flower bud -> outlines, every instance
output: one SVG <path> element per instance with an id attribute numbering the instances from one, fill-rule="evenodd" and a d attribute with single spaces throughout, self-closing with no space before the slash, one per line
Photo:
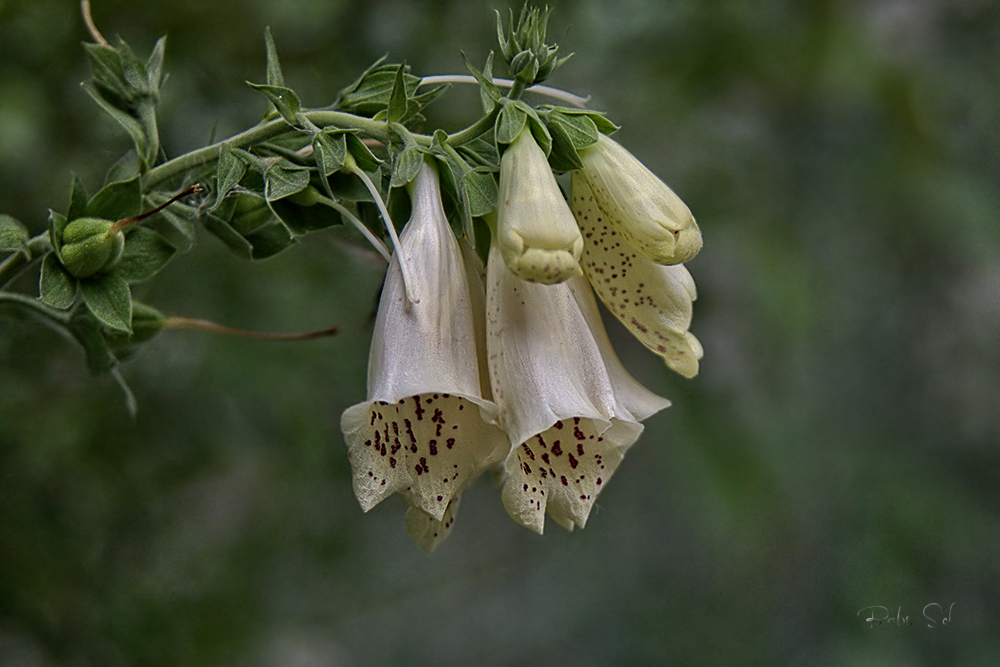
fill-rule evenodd
<path id="1" fill-rule="evenodd" d="M 601 209 L 607 213 L 610 222 L 636 250 L 653 262 L 666 265 L 682 263 L 692 259 L 700 250 L 702 243 L 701 233 L 689 209 L 668 186 L 618 143 L 601 134 L 597 143 L 579 151 L 584 164 L 583 173 Z"/>
<path id="2" fill-rule="evenodd" d="M 497 217 L 497 236 L 503 259 L 512 272 L 523 280 L 548 284 L 563 282 L 572 276 L 583 274 L 578 262 L 583 248 L 583 240 L 571 211 L 556 181 L 545 155 L 536 143 L 529 130 L 525 129 L 508 147 L 501 160 L 500 188 Z"/>
<path id="3" fill-rule="evenodd" d="M 253 233 L 272 221 L 275 215 L 264 198 L 250 194 L 241 194 L 236 196 L 236 200 L 230 224 L 236 231 L 245 236 Z"/>
<path id="4" fill-rule="evenodd" d="M 77 278 L 86 278 L 111 269 L 119 260 L 124 248 L 124 234 L 119 230 L 113 230 L 116 223 L 98 218 L 79 218 L 69 223 L 63 231 L 62 244 L 59 255 L 63 265 L 70 274 Z"/>

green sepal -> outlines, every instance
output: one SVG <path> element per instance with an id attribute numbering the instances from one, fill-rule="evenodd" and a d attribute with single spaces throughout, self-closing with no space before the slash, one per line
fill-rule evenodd
<path id="1" fill-rule="evenodd" d="M 131 333 L 131 322 L 132 304 L 130 288 L 124 277 L 117 272 L 108 272 L 80 282 L 80 287 L 84 302 L 91 313 L 103 324 L 112 329 Z"/>
<path id="2" fill-rule="evenodd" d="M 241 193 L 227 198 L 226 205 L 217 209 L 220 215 L 226 217 L 230 226 L 238 233 L 244 237 L 251 234 L 274 221 L 274 214 L 266 199 L 255 194 L 247 193 Z"/>
<path id="3" fill-rule="evenodd" d="M 131 334 L 115 330 L 104 330 L 104 338 L 109 346 L 117 350 L 142 343 L 150 339 L 162 330 L 167 318 L 159 310 L 141 302 L 133 301 L 131 320 Z"/>
<path id="4" fill-rule="evenodd" d="M 127 181 L 111 183 L 105 186 L 94 195 L 87 204 L 85 211 L 85 216 L 113 221 L 138 216 L 142 211 L 142 193 L 139 178 L 135 177 Z"/>
<path id="5" fill-rule="evenodd" d="M 70 307 L 75 301 L 77 290 L 77 282 L 63 266 L 54 253 L 48 253 L 42 261 L 39 282 L 40 299 L 44 303 L 60 310 L 64 310 Z"/>
<path id="6" fill-rule="evenodd" d="M 116 182 L 129 180 L 141 174 L 143 167 L 142 160 L 134 148 L 131 148 L 122 155 L 109 169 L 105 176 L 105 184 Z"/>
<path id="7" fill-rule="evenodd" d="M 416 145 L 408 147 L 398 154 L 393 169 L 390 185 L 391 188 L 400 187 L 404 186 L 415 178 L 423 163 L 424 151 Z"/>
<path id="8" fill-rule="evenodd" d="M 6 214 L 0 214 L 0 252 L 15 252 L 23 249 L 29 239 L 29 233 L 26 227 L 16 219 Z"/>
<path id="9" fill-rule="evenodd" d="M 60 256 L 59 251 L 62 241 L 63 231 L 68 223 L 68 217 L 50 209 L 48 219 L 49 234 L 51 244 L 55 250 L 57 256 Z"/>
<path id="10" fill-rule="evenodd" d="M 555 171 L 564 172 L 583 168 L 583 163 L 577 151 L 597 143 L 599 132 L 595 123 L 589 116 L 580 114 L 572 115 L 553 110 L 544 115 L 547 124 L 553 139 L 553 149 L 550 155 L 550 163 Z"/>
<path id="11" fill-rule="evenodd" d="M 147 279 L 162 270 L 176 252 L 175 248 L 157 233 L 143 226 L 134 226 L 126 235 L 126 244 L 122 255 L 113 271 L 130 283 Z"/>
<path id="12" fill-rule="evenodd" d="M 74 175 L 71 187 L 69 206 L 67 212 L 67 219 L 71 220 L 86 216 L 87 203 L 90 198 L 83 183 L 78 176 Z"/>
<path id="13" fill-rule="evenodd" d="M 250 87 L 259 92 L 266 97 L 285 121 L 290 125 L 295 126 L 299 126 L 299 121 L 297 117 L 301 109 L 300 101 L 296 93 L 287 87 L 257 84 L 247 82 Z"/>

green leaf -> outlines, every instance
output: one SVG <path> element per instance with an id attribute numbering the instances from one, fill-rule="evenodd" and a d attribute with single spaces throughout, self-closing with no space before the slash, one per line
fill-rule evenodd
<path id="1" fill-rule="evenodd" d="M 106 100 L 99 92 L 89 85 L 84 84 L 84 89 L 100 107 L 120 125 L 132 139 L 135 145 L 137 153 L 142 156 L 147 155 L 149 144 L 144 125 L 132 115 L 121 110 Z"/>
<path id="2" fill-rule="evenodd" d="M 165 50 L 166 36 L 162 36 L 155 44 L 150 56 L 145 65 L 146 74 L 149 88 L 153 92 L 158 93 L 161 83 L 162 77 L 162 65 L 164 58 Z"/>
<path id="3" fill-rule="evenodd" d="M 322 175 L 326 177 L 341 169 L 346 159 L 347 152 L 345 136 L 343 132 L 333 132 L 323 131 L 315 135 L 313 140 L 314 160 Z"/>
<path id="4" fill-rule="evenodd" d="M 376 171 L 382 163 L 362 141 L 359 137 L 352 133 L 344 134 L 346 142 L 347 149 L 363 171 L 370 173 Z"/>
<path id="5" fill-rule="evenodd" d="M 174 255 L 176 251 L 164 238 L 155 232 L 143 226 L 134 226 L 126 235 L 125 249 L 118 263 L 112 270 L 130 283 L 144 280 L 158 273 Z"/>
<path id="6" fill-rule="evenodd" d="M 481 101 L 484 113 L 490 113 L 502 97 L 499 90 L 492 81 L 492 73 L 493 53 L 491 52 L 488 57 L 482 73 L 471 64 L 463 52 L 462 54 L 463 62 L 468 70 L 479 84 L 480 90 Z"/>
<path id="7" fill-rule="evenodd" d="M 0 214 L 0 252 L 11 252 L 18 251 L 24 248 L 29 238 L 29 233 L 26 227 L 16 219 L 6 214 Z"/>
<path id="8" fill-rule="evenodd" d="M 474 217 L 482 216 L 496 208 L 498 192 L 497 185 L 494 175 L 491 171 L 483 169 L 475 169 L 465 173 L 462 179 L 462 185 L 469 208 L 469 213 Z"/>
<path id="9" fill-rule="evenodd" d="M 75 300 L 77 289 L 77 281 L 64 268 L 54 253 L 48 253 L 42 261 L 39 283 L 39 291 L 41 300 L 52 307 L 62 310 L 69 308 Z"/>
<path id="10" fill-rule="evenodd" d="M 105 330 L 101 322 L 97 319 L 84 307 L 75 309 L 69 321 L 68 328 L 73 336 L 81 345 L 84 349 L 90 371 L 95 375 L 109 371 L 117 365 L 118 361 L 109 346 L 104 334 Z"/>
<path id="11" fill-rule="evenodd" d="M 67 220 L 74 220 L 86 216 L 86 208 L 89 196 L 83 183 L 77 176 L 74 176 L 70 196 L 70 202 L 67 214 Z"/>
<path id="12" fill-rule="evenodd" d="M 125 278 L 113 271 L 108 273 L 104 273 L 79 283 L 85 304 L 92 314 L 101 322 L 110 328 L 120 331 L 131 332 L 131 320 L 132 304 L 130 288 Z"/>
<path id="13" fill-rule="evenodd" d="M 305 206 L 296 205 L 292 200 L 293 198 L 278 200 L 271 203 L 272 210 L 285 225 L 297 236 L 343 223 L 340 214 L 335 210 L 323 205 Z"/>
<path id="14" fill-rule="evenodd" d="M 114 221 L 139 215 L 142 211 L 142 196 L 139 178 L 135 177 L 127 181 L 111 183 L 105 186 L 92 197 L 86 207 L 85 216 Z"/>
<path id="15" fill-rule="evenodd" d="M 283 198 L 301 191 L 308 187 L 310 177 L 308 168 L 296 166 L 285 160 L 281 160 L 272 165 L 265 173 L 265 197 L 268 201 L 272 201 Z"/>
<path id="16" fill-rule="evenodd" d="M 240 234 L 224 219 L 212 213 L 204 213 L 201 218 L 204 226 L 209 232 L 218 238 L 233 252 L 238 256 L 244 259 L 252 259 L 252 245 Z"/>
<path id="17" fill-rule="evenodd" d="M 390 185 L 390 187 L 401 187 L 407 184 L 416 176 L 420 169 L 423 162 L 423 151 L 416 146 L 410 146 L 403 150 L 397 157 L 393 170 Z"/>
<path id="18" fill-rule="evenodd" d="M 131 179 L 142 173 L 143 165 L 143 158 L 140 157 L 134 148 L 127 151 L 124 155 L 116 161 L 108 171 L 105 177 L 105 184 L 121 181 L 126 181 Z"/>
<path id="19" fill-rule="evenodd" d="M 506 105 L 501 109 L 496 126 L 496 142 L 499 144 L 510 144 L 519 136 L 524 129 L 527 122 L 528 115 L 522 106 L 516 103 L 511 103 Z"/>
<path id="20" fill-rule="evenodd" d="M 276 47 L 269 27 L 265 27 L 265 38 L 267 57 L 267 64 L 266 68 L 267 82 L 268 86 L 285 87 L 285 82 Z"/>
<path id="21" fill-rule="evenodd" d="M 273 256 L 287 249 L 297 241 L 286 226 L 278 221 L 262 228 L 258 231 L 247 236 L 246 240 L 252 245 L 252 259 L 258 260 Z"/>
<path id="22" fill-rule="evenodd" d="M 407 94 L 405 80 L 405 63 L 399 65 L 389 97 L 387 108 L 387 118 L 389 122 L 398 122 L 406 115 L 407 109 Z"/>
<path id="23" fill-rule="evenodd" d="M 216 199 L 210 210 L 214 210 L 245 175 L 247 167 L 246 161 L 236 156 L 229 144 L 224 144 L 221 149 L 216 174 Z"/>
<path id="24" fill-rule="evenodd" d="M 597 142 L 599 137 L 599 131 L 597 125 L 589 115 L 579 114 L 565 114 L 559 111 L 553 110 L 546 117 L 546 121 L 550 129 L 561 134 L 566 139 L 578 150 L 585 148 Z"/>
<path id="25" fill-rule="evenodd" d="M 251 87 L 264 95 L 288 124 L 293 126 L 297 126 L 299 122 L 297 116 L 301 107 L 299 99 L 294 91 L 286 87 L 256 84 L 248 82 Z"/>
<path id="26" fill-rule="evenodd" d="M 367 70 L 354 83 L 340 91 L 333 107 L 363 115 L 372 116 L 386 111 L 397 79 L 398 71 L 401 65 L 395 64 L 384 64 L 384 56 Z M 407 95 L 412 97 L 421 79 L 406 72 L 408 68 L 404 66 L 404 87 Z"/>

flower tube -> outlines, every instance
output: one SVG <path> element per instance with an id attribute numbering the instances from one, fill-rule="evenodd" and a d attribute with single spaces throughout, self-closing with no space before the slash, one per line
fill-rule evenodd
<path id="1" fill-rule="evenodd" d="M 590 288 L 581 276 L 557 285 L 543 285 L 522 281 L 507 268 L 495 243 L 490 252 L 487 275 L 487 329 L 490 376 L 502 423 L 513 447 L 504 464 L 506 476 L 502 494 L 505 507 L 514 520 L 541 534 L 546 511 L 566 529 L 585 526 L 592 504 L 642 430 L 641 421 L 669 405 L 668 401 L 646 390 L 624 369 L 610 345 Z"/>
<path id="2" fill-rule="evenodd" d="M 671 265 L 689 261 L 698 253 L 702 244 L 701 233 L 689 209 L 669 187 L 630 153 L 616 142 L 604 135 L 599 135 L 598 142 L 579 151 L 584 164 L 583 173 L 601 208 L 605 211 L 612 226 L 627 239 L 629 243 L 648 259 L 659 264 Z"/>
<path id="3" fill-rule="evenodd" d="M 367 400 L 344 411 L 341 423 L 353 472 L 355 493 L 364 512 L 397 492 L 412 506 L 406 521 L 410 535 L 428 551 L 448 535 L 459 495 L 484 469 L 504 459 L 510 447 L 497 423 L 498 409 L 489 397 L 480 355 L 484 323 L 482 285 L 477 275 L 471 275 L 442 208 L 437 173 L 426 162 L 412 184 L 412 215 L 401 236 L 400 247 L 414 279 L 410 286 L 419 301 L 408 301 L 397 256 L 390 265 L 379 305 L 369 360 Z"/>
<path id="4" fill-rule="evenodd" d="M 628 243 L 592 191 L 585 176 L 578 171 L 572 174 L 572 207 L 585 240 L 585 246 L 581 261 L 592 286 L 607 307 L 643 345 L 663 358 L 670 368 L 688 378 L 697 375 L 703 351 L 699 341 L 689 331 L 696 291 L 693 279 L 684 264 L 664 266 L 647 259 Z"/>
<path id="5" fill-rule="evenodd" d="M 572 276 L 583 274 L 578 262 L 582 251 L 583 242 L 572 213 L 556 181 L 546 157 L 533 138 L 530 129 L 526 128 L 508 147 L 502 156 L 497 215 L 497 239 L 504 261 L 514 274 L 527 281 L 549 284 L 561 282 Z"/>

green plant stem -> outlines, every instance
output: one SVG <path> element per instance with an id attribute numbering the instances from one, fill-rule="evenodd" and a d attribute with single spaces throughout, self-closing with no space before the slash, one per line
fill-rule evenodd
<path id="1" fill-rule="evenodd" d="M 272 139 L 286 133 L 298 131 L 281 118 L 277 118 L 221 141 L 174 158 L 150 170 L 142 179 L 142 191 L 147 192 L 159 184 L 194 168 L 218 161 L 223 146 L 246 147 Z M 357 129 L 384 142 L 388 141 L 389 130 L 386 123 L 341 112 L 331 111 L 309 111 L 302 114 L 318 127 L 334 126 L 345 129 Z M 431 139 L 425 138 L 428 145 Z"/>
<path id="2" fill-rule="evenodd" d="M 23 249 L 11 255 L 0 264 L 0 289 L 8 283 L 33 263 L 38 260 L 51 249 L 47 231 L 34 237 L 28 241 Z"/>
<path id="3" fill-rule="evenodd" d="M 54 310 L 37 299 L 17 293 L 7 292 L 0 292 L 0 307 L 7 306 L 13 306 L 18 309 L 26 311 L 30 314 L 40 318 L 40 320 L 49 325 L 54 322 L 65 325 L 69 322 L 70 316 L 68 313 Z"/>

